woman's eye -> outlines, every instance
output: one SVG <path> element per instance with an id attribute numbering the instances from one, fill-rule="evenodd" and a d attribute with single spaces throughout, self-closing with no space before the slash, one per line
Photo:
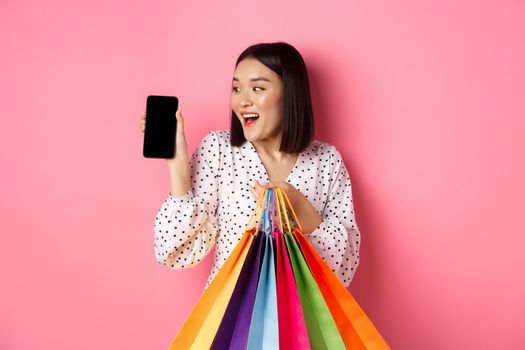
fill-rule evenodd
<path id="1" fill-rule="evenodd" d="M 258 87 L 256 87 L 252 88 L 256 91 L 262 91 L 266 89 L 259 87 Z M 240 88 L 234 87 L 232 87 L 232 92 L 238 92 L 238 89 Z M 260 89 L 261 90 L 256 90 L 256 89 Z"/>

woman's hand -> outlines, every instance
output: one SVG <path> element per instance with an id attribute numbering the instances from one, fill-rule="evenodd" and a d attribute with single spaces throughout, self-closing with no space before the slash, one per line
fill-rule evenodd
<path id="1" fill-rule="evenodd" d="M 168 163 L 174 163 L 175 159 L 185 164 L 189 159 L 187 149 L 187 144 L 184 129 L 184 120 L 181 112 L 178 109 L 176 112 L 176 121 L 177 125 L 176 130 L 176 135 L 175 154 L 173 158 L 166 159 Z M 141 113 L 140 128 L 142 133 L 144 134 L 146 125 L 146 112 Z"/>
<path id="2" fill-rule="evenodd" d="M 265 188 L 269 188 L 280 187 L 287 195 L 294 210 L 298 207 L 305 204 L 305 201 L 309 203 L 306 197 L 301 193 L 292 185 L 285 181 L 280 181 L 270 182 L 267 184 L 262 184 L 255 180 L 253 187 L 250 187 L 250 191 L 257 200 L 261 194 L 262 194 Z M 288 206 L 288 204 L 285 198 L 283 198 L 285 204 Z"/>
<path id="3" fill-rule="evenodd" d="M 145 130 L 146 118 L 146 113 L 144 112 L 142 113 L 141 114 L 141 131 L 144 135 Z"/>
<path id="4" fill-rule="evenodd" d="M 286 194 L 303 230 L 303 233 L 308 234 L 314 231 L 322 222 L 322 218 L 306 197 L 292 185 L 285 181 L 270 182 L 267 184 L 262 184 L 255 180 L 254 186 L 249 189 L 257 200 L 266 187 L 271 188 L 276 187 L 280 187 Z M 288 213 L 290 219 L 293 215 L 290 209 Z M 284 201 L 288 209 L 289 205 L 285 198 Z"/>
<path id="5" fill-rule="evenodd" d="M 180 110 L 176 110 L 176 131 L 175 154 L 173 158 L 166 159 L 168 165 L 170 182 L 170 194 L 174 197 L 179 197 L 185 194 L 190 188 L 191 180 L 189 159 L 184 129 L 184 121 Z M 141 132 L 144 133 L 146 125 L 146 114 L 144 111 L 141 115 Z"/>

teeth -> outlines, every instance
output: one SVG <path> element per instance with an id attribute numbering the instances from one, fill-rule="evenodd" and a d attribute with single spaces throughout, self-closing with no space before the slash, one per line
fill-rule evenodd
<path id="1" fill-rule="evenodd" d="M 244 114 L 243 117 L 246 118 L 256 118 L 260 116 L 257 114 L 251 113 L 249 114 Z"/>

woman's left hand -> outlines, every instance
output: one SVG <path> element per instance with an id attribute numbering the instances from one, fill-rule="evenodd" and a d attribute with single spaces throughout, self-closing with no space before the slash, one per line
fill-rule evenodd
<path id="1" fill-rule="evenodd" d="M 254 187 L 250 187 L 250 191 L 257 200 L 264 190 L 265 187 L 271 188 L 278 187 L 285 191 L 289 199 L 292 206 L 295 210 L 301 207 L 305 204 L 305 201 L 309 203 L 306 197 L 293 186 L 289 183 L 285 181 L 280 181 L 270 182 L 266 184 L 262 184 L 255 180 Z M 284 198 L 286 206 L 288 204 Z"/>
<path id="2" fill-rule="evenodd" d="M 285 192 L 289 199 L 294 212 L 296 213 L 297 217 L 300 222 L 303 233 L 308 234 L 312 233 L 322 222 L 322 218 L 307 198 L 292 185 L 284 181 L 270 182 L 267 184 L 261 184 L 257 180 L 254 187 L 250 186 L 250 190 L 257 200 L 266 187 L 280 187 Z M 285 199 L 285 204 L 288 208 L 288 204 Z"/>

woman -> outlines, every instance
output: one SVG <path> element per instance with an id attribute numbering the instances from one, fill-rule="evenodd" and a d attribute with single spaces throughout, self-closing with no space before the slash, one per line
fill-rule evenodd
<path id="1" fill-rule="evenodd" d="M 182 113 L 177 111 L 176 157 L 167 160 L 170 177 L 170 191 L 159 209 L 154 225 L 154 245 L 157 261 L 171 268 L 176 269 L 192 266 L 200 262 L 215 245 L 215 257 L 206 288 L 226 260 L 240 238 L 264 186 L 279 186 L 286 191 L 307 238 L 346 286 L 350 284 L 359 263 L 360 234 L 355 219 L 350 178 L 340 154 L 334 146 L 314 139 L 314 125 L 306 66 L 299 52 L 286 42 L 252 44 L 237 59 L 232 83 L 231 102 L 231 129 L 210 131 L 202 140 L 190 159 L 188 157 Z M 142 130 L 145 125 L 145 114 L 142 113 Z"/>

